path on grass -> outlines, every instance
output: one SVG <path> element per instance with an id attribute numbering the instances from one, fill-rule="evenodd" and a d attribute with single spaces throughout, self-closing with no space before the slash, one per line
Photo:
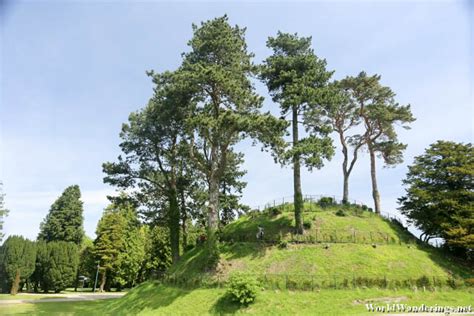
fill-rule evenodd
<path id="1" fill-rule="evenodd" d="M 12 304 L 31 303 L 57 302 L 64 302 L 87 301 L 91 301 L 98 300 L 119 298 L 125 295 L 125 292 L 121 292 L 119 293 L 78 293 L 56 294 L 51 294 L 51 297 L 34 298 L 30 299 L 27 298 L 23 299 L 0 300 L 0 305 Z M 22 294 L 22 296 L 27 296 L 26 294 Z M 33 296 L 36 294 L 27 294 Z"/>

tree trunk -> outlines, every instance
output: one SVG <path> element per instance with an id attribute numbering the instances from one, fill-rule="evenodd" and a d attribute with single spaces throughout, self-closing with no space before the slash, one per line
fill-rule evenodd
<path id="1" fill-rule="evenodd" d="M 215 173 L 217 170 L 213 172 L 210 178 L 209 191 L 209 204 L 207 229 L 208 231 L 208 241 L 210 246 L 214 249 L 216 242 L 216 238 L 215 234 L 218 228 L 218 217 L 219 195 L 219 181 Z"/>
<path id="2" fill-rule="evenodd" d="M 169 218 L 170 240 L 171 248 L 172 262 L 175 263 L 179 260 L 179 238 L 180 222 L 179 224 L 180 218 L 180 212 L 177 197 L 176 184 L 174 179 L 171 184 L 169 195 Z"/>
<path id="3" fill-rule="evenodd" d="M 99 292 L 104 292 L 104 290 L 106 282 L 106 269 L 104 269 L 102 273 L 100 286 L 99 287 Z"/>
<path id="4" fill-rule="evenodd" d="M 15 295 L 18 293 L 18 290 L 20 282 L 20 271 L 21 270 L 17 269 L 14 280 L 13 280 L 10 292 L 10 294 Z"/>
<path id="5" fill-rule="evenodd" d="M 375 212 L 379 215 L 381 211 L 380 202 L 380 195 L 378 189 L 376 175 L 376 168 L 375 159 L 376 159 L 374 150 L 373 150 L 372 146 L 369 145 L 370 160 L 371 166 L 371 170 L 372 190 L 372 194 L 374 201 Z"/>
<path id="6" fill-rule="evenodd" d="M 295 232 L 298 234 L 303 234 L 304 231 L 303 226 L 302 214 L 303 208 L 303 201 L 301 183 L 300 158 L 300 154 L 295 154 L 293 158 L 294 184 L 294 197 L 295 219 Z M 298 145 L 298 110 L 296 106 L 293 106 L 292 112 L 292 125 L 293 147 L 295 147 Z"/>
<path id="7" fill-rule="evenodd" d="M 182 238 L 183 250 L 187 245 L 187 219 L 186 204 L 184 191 L 182 188 L 180 193 L 181 199 L 181 222 Z"/>
<path id="8" fill-rule="evenodd" d="M 349 174 L 345 172 L 344 171 L 343 178 L 344 176 L 343 189 L 343 196 L 342 203 L 344 204 L 348 204 L 349 202 Z"/>

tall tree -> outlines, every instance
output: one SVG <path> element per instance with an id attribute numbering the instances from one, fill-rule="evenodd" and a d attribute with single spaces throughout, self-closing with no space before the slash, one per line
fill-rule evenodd
<path id="1" fill-rule="evenodd" d="M 6 208 L 5 210 L 4 199 L 5 195 L 3 192 L 3 184 L 0 180 L 0 243 L 2 242 L 4 235 L 3 231 L 4 217 L 6 217 L 7 216 L 9 211 Z"/>
<path id="2" fill-rule="evenodd" d="M 474 248 L 474 149 L 471 143 L 465 144 L 446 141 L 438 141 L 426 149 L 424 154 L 416 157 L 414 163 L 410 166 L 406 178 L 402 181 L 406 188 L 406 195 L 399 199 L 401 212 L 423 232 L 424 240 L 427 241 L 434 237 L 441 237 L 445 239 L 447 244 L 455 250 L 461 250 L 465 255 Z"/>
<path id="3" fill-rule="evenodd" d="M 152 77 L 155 84 L 154 95 L 143 110 L 130 114 L 128 123 L 123 125 L 121 134 L 122 142 L 120 146 L 126 158 L 119 156 L 117 163 L 103 163 L 103 170 L 107 175 L 103 181 L 122 188 L 138 188 L 141 196 L 156 203 L 163 196 L 168 204 L 166 217 L 168 221 L 173 261 L 176 262 L 179 258 L 179 244 L 180 212 L 178 200 L 178 178 L 180 174 L 180 166 L 179 162 L 180 156 L 180 146 L 185 146 L 185 138 L 184 121 L 188 113 L 189 97 L 184 90 L 179 90 L 174 81 L 173 73 L 156 74 L 152 71 L 148 73 Z"/>
<path id="4" fill-rule="evenodd" d="M 294 199 L 296 233 L 303 233 L 303 221 L 302 217 L 303 207 L 303 197 L 301 185 L 301 162 L 309 168 L 322 168 L 325 159 L 330 159 L 334 153 L 332 142 L 328 135 L 329 129 L 325 126 L 314 126 L 307 130 L 312 132 L 306 137 L 301 137 L 299 131 L 301 121 L 300 117 L 305 115 L 308 108 L 319 107 L 318 96 L 327 83 L 333 72 L 326 71 L 326 61 L 317 57 L 311 47 L 311 37 L 298 37 L 298 35 L 278 32 L 277 37 L 270 37 L 267 42 L 267 46 L 273 50 L 273 55 L 267 58 L 262 66 L 261 77 L 266 84 L 274 102 L 280 103 L 282 118 L 291 113 L 292 139 L 291 148 L 280 155 L 281 163 L 293 165 Z"/>
<path id="5" fill-rule="evenodd" d="M 13 235 L 8 237 L 0 248 L 0 254 L 1 262 L 0 262 L 2 274 L 2 289 L 5 293 L 9 287 L 10 289 L 10 294 L 16 294 L 18 293 L 20 283 L 30 277 L 35 268 L 36 254 L 36 247 L 35 243 L 20 236 Z"/>
<path id="6" fill-rule="evenodd" d="M 259 113 L 263 98 L 256 94 L 250 78 L 255 73 L 256 69 L 251 60 L 254 55 L 247 51 L 247 46 L 245 40 L 245 29 L 229 25 L 227 15 L 201 23 L 200 27 L 193 25 L 193 36 L 188 44 L 192 50 L 184 55 L 183 63 L 178 72 L 183 85 L 192 91 L 195 107 L 192 116 L 186 121 L 190 134 L 195 137 L 193 156 L 198 169 L 209 179 L 209 196 L 207 217 L 208 243 L 210 254 L 210 265 L 216 264 L 218 258 L 217 252 L 215 233 L 218 227 L 219 197 L 220 193 L 219 187 L 227 164 L 228 154 L 236 143 L 245 137 L 249 137 L 260 140 L 266 146 L 278 147 L 286 122 L 280 121 L 268 113 Z"/>
<path id="7" fill-rule="evenodd" d="M 358 106 L 358 112 L 364 124 L 364 132 L 362 135 L 363 140 L 368 150 L 370 158 L 370 165 L 372 185 L 372 193 L 376 213 L 381 213 L 380 196 L 378 189 L 376 173 L 376 155 L 380 156 L 383 160 L 386 166 L 393 166 L 403 161 L 403 152 L 406 148 L 406 145 L 398 141 L 395 125 L 401 125 L 404 129 L 409 129 L 408 123 L 415 121 L 410 109 L 410 105 L 401 105 L 394 100 L 395 94 L 389 87 L 381 85 L 380 81 L 381 75 L 368 76 L 365 72 L 361 72 L 357 77 L 347 77 L 339 82 L 342 88 L 349 93 Z"/>
<path id="8" fill-rule="evenodd" d="M 83 203 L 80 199 L 81 195 L 80 189 L 78 185 L 72 185 L 65 189 L 61 196 L 53 203 L 48 214 L 41 224 L 40 227 L 40 232 L 38 236 L 38 240 L 43 240 L 48 242 L 53 241 L 59 241 L 72 242 L 78 245 L 80 245 L 84 236 L 83 221 Z"/>
<path id="9" fill-rule="evenodd" d="M 342 168 L 343 174 L 343 192 L 342 199 L 343 203 L 348 203 L 349 199 L 349 178 L 357 160 L 359 151 L 365 145 L 365 140 L 360 134 L 350 131 L 357 127 L 361 122 L 358 105 L 350 93 L 341 85 L 339 81 L 335 81 L 330 84 L 319 94 L 321 106 L 310 108 L 305 117 L 305 123 L 310 126 L 330 126 L 338 135 L 343 156 Z"/>

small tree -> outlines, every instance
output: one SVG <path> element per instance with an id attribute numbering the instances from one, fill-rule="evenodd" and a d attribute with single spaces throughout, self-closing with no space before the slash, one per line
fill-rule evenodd
<path id="1" fill-rule="evenodd" d="M 424 154 L 416 157 L 413 165 L 409 166 L 409 171 L 403 183 L 406 187 L 406 195 L 399 199 L 401 213 L 408 217 L 410 221 L 423 231 L 422 237 L 426 241 L 434 237 L 441 237 L 445 239 L 447 244 L 455 250 L 459 250 L 466 255 L 474 248 L 474 149 L 471 144 L 465 144 L 446 141 L 438 141 L 425 150 Z"/>
<path id="2" fill-rule="evenodd" d="M 20 236 L 13 235 L 8 237 L 0 249 L 1 267 L 3 279 L 2 289 L 5 293 L 9 287 L 10 293 L 14 295 L 18 293 L 20 283 L 30 277 L 35 268 L 36 252 L 36 247 L 35 243 Z"/>
<path id="3" fill-rule="evenodd" d="M 83 223 L 83 203 L 80 199 L 81 197 L 81 193 L 78 185 L 74 185 L 65 189 L 61 196 L 53 203 L 48 214 L 41 224 L 40 227 L 40 232 L 38 236 L 38 240 L 43 240 L 48 242 L 53 241 L 59 241 L 72 242 L 78 245 L 80 245 L 84 236 Z"/>
<path id="4" fill-rule="evenodd" d="M 267 47 L 273 49 L 273 55 L 266 59 L 261 69 L 261 77 L 266 84 L 274 102 L 280 103 L 282 118 L 291 113 L 292 139 L 291 148 L 279 156 L 282 163 L 293 165 L 294 199 L 296 233 L 303 233 L 303 221 L 302 217 L 303 207 L 303 197 L 301 185 L 301 162 L 310 168 L 322 168 L 325 159 L 330 159 L 334 153 L 331 139 L 327 135 L 330 130 L 325 126 L 320 125 L 307 128 L 313 133 L 302 139 L 299 133 L 300 117 L 305 116 L 308 108 L 319 108 L 318 95 L 333 73 L 326 71 L 326 61 L 317 57 L 311 47 L 311 37 L 299 37 L 295 34 L 278 33 L 276 37 L 270 37 L 267 42 Z"/>

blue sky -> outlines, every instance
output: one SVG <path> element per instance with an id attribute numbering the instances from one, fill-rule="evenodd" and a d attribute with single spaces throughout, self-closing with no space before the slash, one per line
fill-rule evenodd
<path id="1" fill-rule="evenodd" d="M 107 202 L 106 195 L 113 193 L 114 189 L 102 183 L 101 163 L 115 160 L 119 152 L 119 130 L 129 113 L 142 107 L 151 95 L 152 86 L 144 71 L 152 69 L 159 71 L 176 69 L 180 62 L 180 54 L 188 49 L 186 45 L 192 34 L 191 25 L 227 13 L 231 23 L 247 27 L 248 49 L 256 54 L 255 62 L 259 62 L 271 53 L 265 46 L 265 40 L 279 30 L 313 37 L 313 45 L 317 55 L 327 60 L 329 69 L 335 70 L 335 79 L 363 71 L 382 74 L 382 83 L 391 87 L 397 94 L 397 100 L 403 104 L 410 103 L 417 120 L 410 131 L 400 131 L 400 139 L 408 145 L 404 163 L 395 168 L 383 169 L 379 161 L 378 176 L 384 211 L 394 212 L 397 206 L 396 199 L 403 194 L 401 182 L 414 156 L 422 153 L 425 147 L 439 139 L 472 143 L 474 134 L 473 91 L 474 66 L 473 39 L 474 7 L 466 1 L 405 1 L 285 2 L 281 1 L 203 2 L 48 1 L 0 1 L 1 54 L 0 83 L 0 174 L 10 214 L 5 223 L 5 234 L 21 234 L 30 238 L 36 238 L 40 223 L 52 203 L 68 185 L 79 184 L 83 194 L 86 234 L 93 236 L 96 224 Z M 275 165 L 271 157 L 246 141 L 236 147 L 245 153 L 248 185 L 242 200 L 253 207 L 292 194 L 292 170 Z M 336 156 L 322 170 L 302 173 L 303 194 L 342 195 L 341 155 L 338 147 Z M 351 176 L 351 198 L 372 205 L 371 197 L 368 155 L 363 154 Z M 263 85 L 257 84 L 258 92 L 266 98 L 264 108 L 278 114 L 278 106 L 272 103 Z"/>

